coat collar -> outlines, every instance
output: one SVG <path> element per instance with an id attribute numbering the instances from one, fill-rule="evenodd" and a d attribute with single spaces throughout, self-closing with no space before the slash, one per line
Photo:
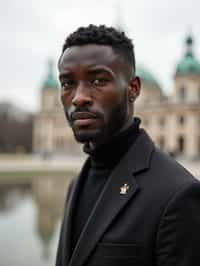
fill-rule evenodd
<path id="1" fill-rule="evenodd" d="M 149 169 L 150 160 L 154 145 L 143 129 L 141 133 L 129 150 L 121 160 L 108 179 L 85 225 L 79 238 L 68 266 L 79 266 L 83 265 L 110 224 L 121 210 L 136 193 L 140 189 L 133 175 L 139 174 L 139 172 Z M 84 172 L 86 173 L 89 167 L 89 161 L 87 160 L 79 177 L 80 182 L 80 176 L 84 176 Z M 124 184 L 128 184 L 129 188 L 125 194 L 120 194 L 120 189 Z M 77 197 L 78 193 L 79 182 L 76 183 L 73 198 Z"/>

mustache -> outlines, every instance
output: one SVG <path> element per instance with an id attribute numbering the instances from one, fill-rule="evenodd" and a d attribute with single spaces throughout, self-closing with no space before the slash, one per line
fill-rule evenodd
<path id="1" fill-rule="evenodd" d="M 78 114 L 83 113 L 87 114 L 92 117 L 95 118 L 103 118 L 103 114 L 95 110 L 93 110 L 87 107 L 76 107 L 78 108 L 74 108 L 71 110 L 66 110 L 66 108 L 64 108 L 65 113 L 70 121 L 72 121 L 76 118 Z"/>

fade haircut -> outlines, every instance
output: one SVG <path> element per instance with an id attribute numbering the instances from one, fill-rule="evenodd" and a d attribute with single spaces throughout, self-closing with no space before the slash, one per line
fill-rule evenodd
<path id="1" fill-rule="evenodd" d="M 126 36 L 124 32 L 118 30 L 112 27 L 108 27 L 104 25 L 97 26 L 95 25 L 90 24 L 89 26 L 85 27 L 81 27 L 67 37 L 65 41 L 62 49 L 62 53 L 60 57 L 60 60 L 65 50 L 70 47 L 75 46 L 80 46 L 89 44 L 106 45 L 111 46 L 114 52 L 119 55 L 123 57 L 127 63 L 131 66 L 132 70 L 132 73 L 135 73 L 135 62 L 134 47 L 132 41 Z"/>

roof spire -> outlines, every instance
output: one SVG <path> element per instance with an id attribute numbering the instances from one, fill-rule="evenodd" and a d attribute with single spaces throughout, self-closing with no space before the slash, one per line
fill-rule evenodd
<path id="1" fill-rule="evenodd" d="M 189 35 L 187 36 L 185 41 L 186 47 L 186 51 L 185 55 L 188 56 L 194 57 L 193 56 L 193 44 L 194 42 L 191 34 L 187 34 Z"/>
<path id="2" fill-rule="evenodd" d="M 200 64 L 199 60 L 195 57 L 193 50 L 193 47 L 194 41 L 191 33 L 187 35 L 185 39 L 185 45 L 186 49 L 185 54 L 178 64 L 177 65 L 175 74 L 175 78 L 177 76 L 194 75 L 200 75 Z"/>
<path id="3" fill-rule="evenodd" d="M 49 59 L 47 63 L 47 74 L 46 78 L 43 83 L 43 86 L 41 86 L 45 89 L 57 89 L 59 86 L 54 74 L 54 63 L 52 59 Z"/>

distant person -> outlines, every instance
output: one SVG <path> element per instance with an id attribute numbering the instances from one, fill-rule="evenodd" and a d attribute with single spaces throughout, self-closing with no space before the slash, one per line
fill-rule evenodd
<path id="1" fill-rule="evenodd" d="M 66 39 L 58 65 L 61 88 L 61 98 L 67 119 L 77 141 L 84 144 L 84 152 L 89 155 L 78 177 L 73 180 L 70 186 L 65 208 L 57 255 L 56 266 L 174 266 L 196 266 L 200 264 L 200 183 L 186 170 L 175 161 L 157 148 L 144 130 L 140 128 L 140 119 L 133 116 L 134 103 L 140 92 L 140 79 L 135 74 L 135 59 L 133 45 L 130 39 L 122 32 L 110 27 L 91 25 L 87 27 L 81 27 Z"/>

